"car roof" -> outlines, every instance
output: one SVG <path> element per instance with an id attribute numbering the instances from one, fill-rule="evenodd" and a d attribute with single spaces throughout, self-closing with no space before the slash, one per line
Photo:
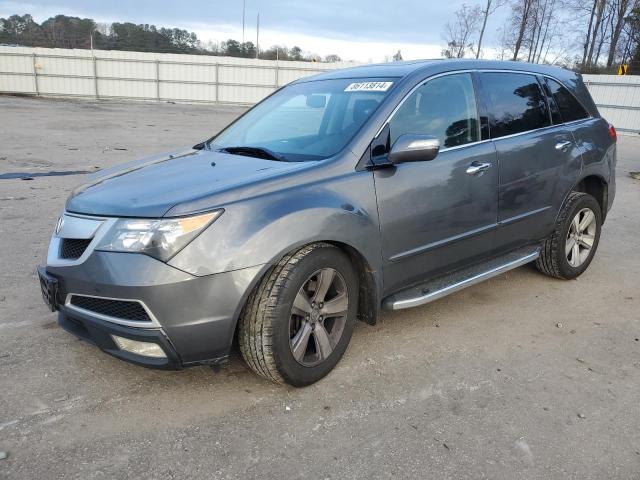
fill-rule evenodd
<path id="1" fill-rule="evenodd" d="M 572 72 L 558 67 L 521 62 L 490 60 L 453 59 L 426 59 L 422 60 L 404 61 L 363 65 L 347 68 L 328 71 L 298 80 L 298 82 L 335 79 L 360 78 L 402 78 L 411 76 L 415 74 L 433 74 L 456 70 L 471 69 L 493 69 L 523 71 L 563 78 L 576 75 Z"/>
<path id="2" fill-rule="evenodd" d="M 490 70 L 513 71 L 550 76 L 558 80 L 573 93 L 592 116 L 596 117 L 600 114 L 583 81 L 580 74 L 570 70 L 554 66 L 544 65 L 513 61 L 462 59 L 428 59 L 424 60 L 403 61 L 378 64 L 370 64 L 328 71 L 315 75 L 299 79 L 291 83 L 301 83 L 319 80 L 344 79 L 352 79 L 397 78 L 399 83 L 411 84 L 422 80 L 430 76 L 448 72 L 464 70 Z"/>

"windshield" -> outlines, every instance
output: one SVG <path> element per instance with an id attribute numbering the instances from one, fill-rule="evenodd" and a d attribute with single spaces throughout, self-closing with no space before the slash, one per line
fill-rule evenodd
<path id="1" fill-rule="evenodd" d="M 365 79 L 320 80 L 294 84 L 284 88 L 259 104 L 215 137 L 210 144 L 210 148 L 222 150 L 231 153 L 287 161 L 298 161 L 319 160 L 332 156 L 344 148 L 373 113 L 394 85 L 395 79 Z"/>

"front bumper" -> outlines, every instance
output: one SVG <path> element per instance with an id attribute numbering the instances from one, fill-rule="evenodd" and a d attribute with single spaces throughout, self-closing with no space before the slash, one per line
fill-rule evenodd
<path id="1" fill-rule="evenodd" d="M 89 315 L 75 311 L 69 312 L 63 305 L 58 315 L 58 322 L 61 327 L 70 333 L 97 346 L 103 351 L 120 359 L 139 365 L 152 368 L 170 370 L 180 370 L 183 366 L 181 359 L 168 338 L 161 329 L 144 329 L 115 324 L 104 320 L 97 319 Z M 120 349 L 113 339 L 112 334 L 129 339 L 144 342 L 154 343 L 160 346 L 166 356 L 165 358 L 156 358 L 139 355 Z"/>
<path id="2" fill-rule="evenodd" d="M 260 266 L 200 277 L 191 275 L 145 255 L 137 254 L 93 251 L 83 263 L 71 265 L 48 265 L 45 272 L 57 279 L 59 323 L 64 329 L 96 345 L 105 352 L 127 361 L 152 368 L 177 369 L 190 365 L 219 363 L 227 357 L 232 343 L 237 319 L 245 299 L 264 268 Z M 153 322 L 146 324 L 142 323 L 109 321 L 102 315 L 75 307 L 66 301 L 70 295 L 140 301 L 153 316 Z M 166 354 L 166 358 L 145 357 L 120 350 L 113 340 L 112 334 L 133 340 L 157 343 Z"/>

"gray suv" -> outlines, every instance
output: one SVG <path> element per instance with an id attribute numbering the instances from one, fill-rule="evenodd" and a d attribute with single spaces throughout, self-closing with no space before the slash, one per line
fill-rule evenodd
<path id="1" fill-rule="evenodd" d="M 46 265 L 38 268 L 43 295 L 63 328 L 116 357 L 148 367 L 175 369 L 201 364 L 216 366 L 226 360 L 235 342 L 252 371 L 268 379 L 301 387 L 321 379 L 334 367 L 347 349 L 356 319 L 374 325 L 381 309 L 399 309 L 421 305 L 531 261 L 546 275 L 569 280 L 582 274 L 593 259 L 604 221 L 615 195 L 616 132 L 600 115 L 579 75 L 559 68 L 508 62 L 438 60 L 372 65 L 330 72 L 293 82 L 262 101 L 214 137 L 193 147 L 99 171 L 70 195 L 51 241 Z"/>

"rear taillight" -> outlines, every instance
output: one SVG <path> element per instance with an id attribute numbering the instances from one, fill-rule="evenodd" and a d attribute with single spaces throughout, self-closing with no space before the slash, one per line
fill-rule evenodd
<path id="1" fill-rule="evenodd" d="M 617 134 L 615 128 L 612 124 L 609 124 L 608 128 L 609 134 L 611 139 L 615 142 L 617 141 Z"/>

